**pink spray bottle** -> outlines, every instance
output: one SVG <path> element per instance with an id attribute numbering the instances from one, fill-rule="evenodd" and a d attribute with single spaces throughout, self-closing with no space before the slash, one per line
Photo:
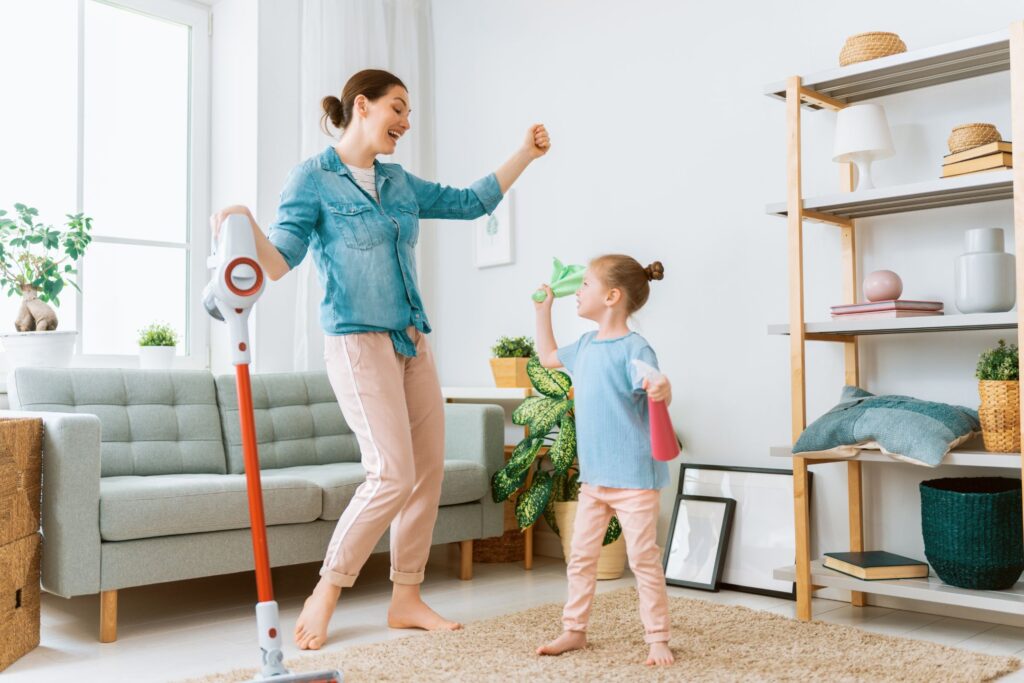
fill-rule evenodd
<path id="1" fill-rule="evenodd" d="M 648 396 L 649 420 L 651 439 L 652 455 L 654 459 L 667 462 L 673 460 L 680 452 L 677 438 L 670 417 L 667 406 L 664 401 L 656 401 Z M 634 366 L 642 377 L 650 382 L 663 377 L 659 371 L 650 365 L 640 360 L 631 360 Z"/>

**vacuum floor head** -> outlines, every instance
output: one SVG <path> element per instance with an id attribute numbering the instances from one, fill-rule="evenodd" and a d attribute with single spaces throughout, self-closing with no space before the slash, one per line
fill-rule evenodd
<path id="1" fill-rule="evenodd" d="M 343 683 L 343 675 L 338 671 L 321 671 L 319 672 L 292 673 L 277 675 L 270 677 L 253 679 L 255 681 L 260 681 L 264 683 Z"/>

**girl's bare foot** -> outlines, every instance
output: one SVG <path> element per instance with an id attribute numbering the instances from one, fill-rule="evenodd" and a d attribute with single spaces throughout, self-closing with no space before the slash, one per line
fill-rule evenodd
<path id="1" fill-rule="evenodd" d="M 650 644 L 649 654 L 645 664 L 651 666 L 667 666 L 674 663 L 674 657 L 666 642 L 656 642 Z"/>
<path id="2" fill-rule="evenodd" d="M 410 585 L 394 584 L 392 602 L 388 610 L 387 617 L 388 626 L 392 628 L 417 628 L 429 631 L 440 630 L 458 630 L 462 628 L 461 624 L 443 618 L 426 605 L 421 598 L 418 585 Z"/>
<path id="3" fill-rule="evenodd" d="M 298 648 L 304 650 L 318 650 L 326 641 L 328 624 L 339 599 L 341 590 L 322 577 L 310 597 L 305 601 L 304 606 L 297 620 L 294 635 L 294 639 Z"/>
<path id="4" fill-rule="evenodd" d="M 580 631 L 564 631 L 559 637 L 547 644 L 539 647 L 536 651 L 538 655 L 559 655 L 565 652 L 584 648 L 587 644 L 586 632 Z"/>

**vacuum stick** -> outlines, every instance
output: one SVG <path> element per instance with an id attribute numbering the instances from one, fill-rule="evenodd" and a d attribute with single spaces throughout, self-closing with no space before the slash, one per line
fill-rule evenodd
<path id="1" fill-rule="evenodd" d="M 251 359 L 248 324 L 249 314 L 264 288 L 264 275 L 258 261 L 252 226 L 246 216 L 232 213 L 223 222 L 214 252 L 207 261 L 214 275 L 203 291 L 203 304 L 211 316 L 228 324 L 232 361 L 236 368 L 236 378 L 241 435 L 255 566 L 258 600 L 256 611 L 258 635 L 261 657 L 261 668 L 255 679 L 277 683 L 342 683 L 343 677 L 338 670 L 292 674 L 284 667 L 278 605 L 274 599 L 269 558 L 249 369 Z"/>

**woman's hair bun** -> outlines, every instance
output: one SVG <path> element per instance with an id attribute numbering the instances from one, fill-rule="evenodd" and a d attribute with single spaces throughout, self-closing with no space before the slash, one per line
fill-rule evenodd
<path id="1" fill-rule="evenodd" d="M 655 261 L 643 269 L 649 281 L 656 280 L 662 280 L 664 276 L 664 267 L 660 261 Z"/>

